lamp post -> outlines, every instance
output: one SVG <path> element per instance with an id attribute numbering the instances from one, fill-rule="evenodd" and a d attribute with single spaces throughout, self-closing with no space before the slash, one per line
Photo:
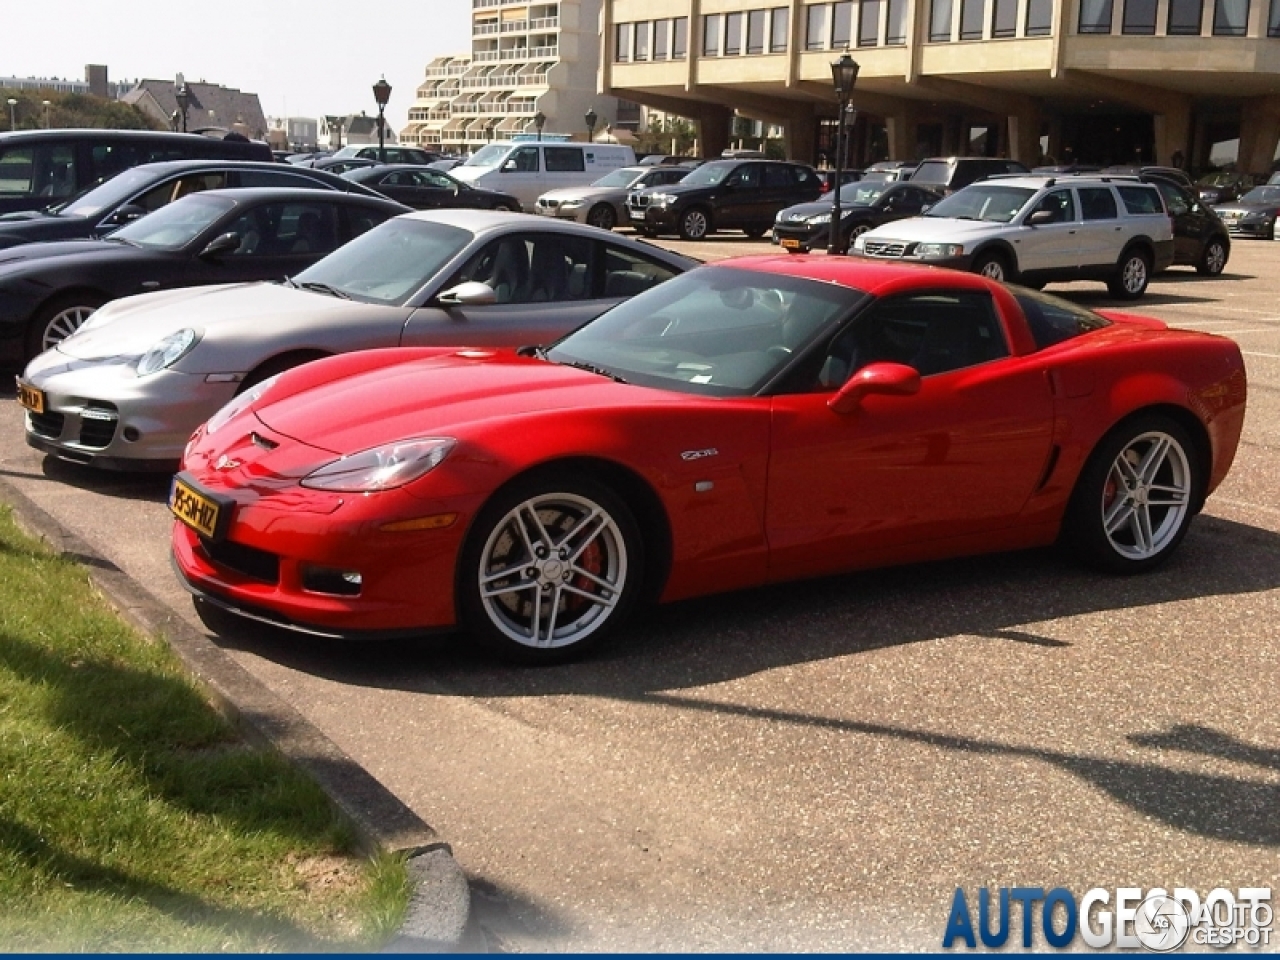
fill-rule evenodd
<path id="1" fill-rule="evenodd" d="M 41 102 L 44 109 L 44 122 L 45 129 L 50 129 L 50 113 L 51 101 L 46 99 Z"/>
<path id="2" fill-rule="evenodd" d="M 190 93 L 184 81 L 177 89 L 175 95 L 176 102 L 181 115 L 181 128 L 182 132 L 187 132 L 188 128 L 188 111 L 190 104 Z"/>
<path id="3" fill-rule="evenodd" d="M 859 65 L 846 51 L 839 60 L 831 63 L 832 77 L 839 106 L 837 120 L 834 180 L 832 188 L 832 206 L 828 248 L 829 255 L 846 253 L 842 236 L 840 199 L 844 145 L 845 115 L 859 73 Z"/>
<path id="4" fill-rule="evenodd" d="M 593 142 L 594 136 L 594 130 L 598 121 L 598 117 L 593 108 L 589 108 L 584 118 L 588 131 L 588 143 Z"/>
<path id="5" fill-rule="evenodd" d="M 386 163 L 385 149 L 384 112 L 392 91 L 391 85 L 386 81 L 384 76 L 374 85 L 372 89 L 378 108 L 378 123 L 379 163 Z"/>
<path id="6" fill-rule="evenodd" d="M 543 130 L 547 118 L 544 113 L 538 111 L 533 118 L 537 134 L 537 141 L 541 143 Z"/>
<path id="7" fill-rule="evenodd" d="M 18 100 L 12 97 L 7 99 L 10 113 L 10 130 L 16 130 L 16 107 Z"/>

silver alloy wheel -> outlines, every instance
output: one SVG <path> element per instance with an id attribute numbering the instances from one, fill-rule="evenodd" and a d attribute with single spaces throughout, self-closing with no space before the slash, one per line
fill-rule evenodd
<path id="1" fill-rule="evenodd" d="M 50 349 L 77 331 L 98 308 L 81 304 L 67 307 L 56 313 L 47 323 L 42 333 L 41 344 L 42 351 Z"/>
<path id="2" fill-rule="evenodd" d="M 695 240 L 703 238 L 708 233 L 709 223 L 707 217 L 701 210 L 695 209 L 687 212 L 682 219 L 683 233 L 687 239 Z"/>
<path id="3" fill-rule="evenodd" d="M 1130 440 L 1113 461 L 1104 484 L 1101 505 L 1103 531 L 1110 545 L 1120 556 L 1130 560 L 1144 560 L 1157 556 L 1178 536 L 1190 507 L 1192 480 L 1192 473 L 1186 452 L 1176 438 L 1159 430 L 1142 433 Z"/>
<path id="4" fill-rule="evenodd" d="M 1004 265 L 999 259 L 993 258 L 983 263 L 979 271 L 980 275 L 996 281 L 1002 282 L 1006 279 Z"/>
<path id="5" fill-rule="evenodd" d="M 1146 260 L 1141 256 L 1133 255 L 1125 262 L 1121 276 L 1121 283 L 1126 293 L 1136 296 L 1145 289 L 1148 280 Z"/>
<path id="6" fill-rule="evenodd" d="M 616 521 L 602 506 L 579 494 L 556 492 L 539 494 L 516 505 L 495 525 L 482 550 L 477 575 L 482 608 L 494 628 L 521 646 L 555 650 L 579 643 L 606 623 L 622 595 L 629 575 L 626 542 Z"/>
<path id="7" fill-rule="evenodd" d="M 1215 276 L 1221 273 L 1225 267 L 1227 260 L 1226 249 L 1220 241 L 1213 240 L 1206 251 L 1204 260 L 1205 272 L 1210 275 Z"/>

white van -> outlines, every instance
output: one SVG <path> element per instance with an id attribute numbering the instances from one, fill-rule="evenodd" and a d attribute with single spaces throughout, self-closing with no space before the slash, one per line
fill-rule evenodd
<path id="1" fill-rule="evenodd" d="M 463 164 L 452 169 L 451 175 L 470 184 L 514 195 L 526 210 L 532 210 L 538 197 L 549 190 L 589 185 L 609 172 L 636 163 L 632 147 L 613 144 L 562 142 L 494 142 L 483 147 Z"/>

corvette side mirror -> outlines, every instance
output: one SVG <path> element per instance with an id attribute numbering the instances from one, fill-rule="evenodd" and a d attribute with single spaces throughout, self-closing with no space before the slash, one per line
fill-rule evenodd
<path id="1" fill-rule="evenodd" d="M 856 412 L 865 396 L 872 395 L 907 396 L 919 392 L 922 378 L 914 368 L 903 364 L 883 362 L 870 364 L 857 371 L 828 402 L 829 409 L 838 414 L 850 414 Z"/>
<path id="2" fill-rule="evenodd" d="M 493 288 L 483 282 L 475 281 L 468 281 L 438 295 L 436 299 L 439 304 L 447 306 L 454 306 L 458 305 L 469 306 L 491 305 L 497 303 L 497 297 Z"/>
<path id="3" fill-rule="evenodd" d="M 211 241 L 198 255 L 202 258 L 213 257 L 236 250 L 241 246 L 242 238 L 233 231 L 220 235 Z"/>

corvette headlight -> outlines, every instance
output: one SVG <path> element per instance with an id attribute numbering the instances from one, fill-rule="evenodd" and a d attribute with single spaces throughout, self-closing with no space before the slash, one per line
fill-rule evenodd
<path id="1" fill-rule="evenodd" d="M 185 328 L 165 337 L 144 353 L 134 366 L 138 376 L 144 376 L 157 372 L 170 366 L 187 354 L 198 341 L 198 336 L 195 331 L 189 328 Z"/>
<path id="2" fill-rule="evenodd" d="M 235 397 L 213 414 L 205 425 L 205 434 L 212 434 L 232 419 L 248 408 L 266 393 L 282 374 L 276 374 Z"/>
<path id="3" fill-rule="evenodd" d="M 922 258 L 946 258 L 960 256 L 964 253 L 964 245 L 957 244 L 935 243 L 921 243 L 916 246 L 915 255 Z"/>
<path id="4" fill-rule="evenodd" d="M 402 486 L 424 475 L 442 462 L 457 442 L 451 438 L 420 438 L 399 441 L 360 452 L 341 458 L 315 470 L 300 481 L 301 485 L 309 488 L 340 492 L 367 492 L 385 490 Z"/>
<path id="5" fill-rule="evenodd" d="M 828 213 L 820 214 L 809 217 L 806 222 L 811 225 L 830 224 L 832 215 L 829 211 Z"/>

